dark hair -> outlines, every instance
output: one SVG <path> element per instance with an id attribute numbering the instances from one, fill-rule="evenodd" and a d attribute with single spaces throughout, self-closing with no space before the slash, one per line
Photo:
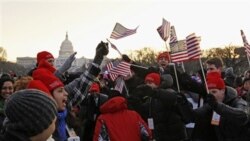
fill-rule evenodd
<path id="1" fill-rule="evenodd" d="M 216 68 L 223 67 L 223 63 L 222 59 L 218 57 L 213 57 L 215 58 L 211 58 L 206 61 L 206 64 L 213 65 L 211 64 L 215 65 Z"/>
<path id="2" fill-rule="evenodd" d="M 3 84 L 7 81 L 9 81 L 13 83 L 14 85 L 14 80 L 8 75 L 7 74 L 5 75 L 3 74 L 0 79 L 0 90 L 2 90 Z"/>

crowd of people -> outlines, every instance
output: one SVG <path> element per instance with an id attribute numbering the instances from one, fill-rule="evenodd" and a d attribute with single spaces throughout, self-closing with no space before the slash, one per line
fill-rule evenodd
<path id="1" fill-rule="evenodd" d="M 55 68 L 54 63 L 54 57 L 50 52 L 42 51 L 37 53 L 37 67 L 33 69 L 26 75 L 14 80 L 12 76 L 7 74 L 0 75 L 0 141 L 94 141 L 250 141 L 249 109 L 250 99 L 250 70 L 240 77 L 235 76 L 232 68 L 226 68 L 224 72 L 223 61 L 217 57 L 208 59 L 204 64 L 204 68 L 195 75 L 190 75 L 184 72 L 179 71 L 174 65 L 170 65 L 171 59 L 168 52 L 162 52 L 157 57 L 157 66 L 140 67 L 126 55 L 122 55 L 120 60 L 134 65 L 130 66 L 130 72 L 126 77 L 118 75 L 117 79 L 121 78 L 125 83 L 120 91 L 115 88 L 119 83 L 111 79 L 109 73 L 111 72 L 103 71 L 100 67 L 104 56 L 109 53 L 108 43 L 100 42 L 96 48 L 96 53 L 93 61 L 84 72 L 71 75 L 68 70 L 75 59 L 76 53 L 73 53 L 60 68 Z"/>

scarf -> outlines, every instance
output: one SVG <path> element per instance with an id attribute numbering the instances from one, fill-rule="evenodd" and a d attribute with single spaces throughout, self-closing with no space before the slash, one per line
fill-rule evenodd
<path id="1" fill-rule="evenodd" d="M 57 117 L 57 129 L 56 129 L 59 141 L 66 141 L 67 139 L 66 124 L 66 122 L 67 110 L 65 110 L 61 112 L 58 112 Z"/>

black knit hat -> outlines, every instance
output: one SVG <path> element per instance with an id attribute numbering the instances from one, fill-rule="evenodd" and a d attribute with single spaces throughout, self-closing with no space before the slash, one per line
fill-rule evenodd
<path id="1" fill-rule="evenodd" d="M 7 122 L 4 124 L 5 130 L 14 131 L 24 134 L 28 137 L 31 137 L 36 135 L 40 133 L 49 127 L 49 126 L 56 117 L 57 114 L 56 105 L 54 101 L 44 93 L 41 91 L 33 89 L 27 89 L 25 90 L 17 91 L 10 96 L 7 101 L 4 108 L 7 119 Z"/>

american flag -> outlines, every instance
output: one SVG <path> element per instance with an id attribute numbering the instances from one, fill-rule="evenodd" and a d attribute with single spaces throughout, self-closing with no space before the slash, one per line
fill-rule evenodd
<path id="1" fill-rule="evenodd" d="M 166 21 L 163 17 L 162 25 L 157 28 L 157 30 L 161 38 L 165 41 L 169 38 L 170 32 L 170 22 Z"/>
<path id="2" fill-rule="evenodd" d="M 125 85 L 125 83 L 122 77 L 118 77 L 116 80 L 115 88 L 114 89 L 118 91 L 122 94 L 123 89 Z"/>
<path id="3" fill-rule="evenodd" d="M 123 76 L 126 76 L 131 73 L 131 72 L 130 68 L 131 64 L 124 61 L 122 61 L 116 60 L 116 61 L 108 63 L 107 65 L 107 69 L 111 79 L 113 82 L 119 75 Z"/>
<path id="4" fill-rule="evenodd" d="M 170 54 L 172 63 L 173 62 L 180 62 L 185 61 L 189 59 L 188 56 L 187 50 L 186 48 L 186 44 L 185 40 L 182 40 L 175 42 L 171 44 L 170 45 L 171 52 Z"/>
<path id="5" fill-rule="evenodd" d="M 111 62 L 106 65 L 106 68 L 104 68 L 105 71 L 106 69 L 109 75 L 111 80 L 114 81 L 118 76 L 118 75 L 111 73 L 110 74 L 110 70 L 111 70 L 115 67 L 117 67 L 120 62 L 119 60 L 114 60 L 116 61 Z"/>
<path id="6" fill-rule="evenodd" d="M 248 56 L 250 56 L 250 46 L 243 31 L 244 30 L 241 30 L 241 34 L 244 46 Z"/>
<path id="7" fill-rule="evenodd" d="M 171 61 L 175 63 L 176 62 L 180 62 L 185 61 L 189 59 L 188 56 L 186 49 L 185 51 L 181 51 L 176 53 L 172 53 L 171 56 Z"/>
<path id="8" fill-rule="evenodd" d="M 116 24 L 111 34 L 110 38 L 117 39 L 119 39 L 130 35 L 135 34 L 138 27 L 134 29 L 128 29 L 119 23 L 116 23 Z"/>
<path id="9" fill-rule="evenodd" d="M 170 35 L 170 43 L 169 41 L 170 44 L 174 43 L 178 41 L 177 39 L 176 30 L 175 32 L 175 27 L 173 26 L 171 26 Z"/>
<path id="10" fill-rule="evenodd" d="M 200 37 L 196 37 L 195 33 L 193 33 L 189 35 L 186 38 L 186 44 L 188 56 L 190 60 L 199 59 L 201 54 L 200 43 L 200 39 L 201 41 Z"/>

